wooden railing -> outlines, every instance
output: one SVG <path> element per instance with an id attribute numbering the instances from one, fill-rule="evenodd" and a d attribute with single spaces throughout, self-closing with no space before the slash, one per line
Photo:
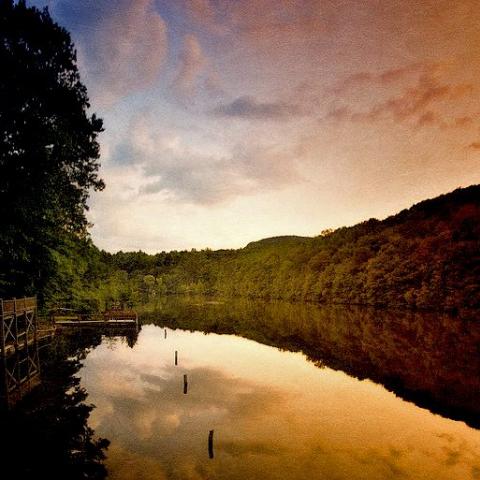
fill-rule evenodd
<path id="1" fill-rule="evenodd" d="M 23 297 L 25 298 L 6 300 L 0 300 L 0 314 L 5 315 L 11 315 L 17 312 L 31 311 L 35 310 L 37 306 L 37 302 L 36 297 Z"/>
<path id="2" fill-rule="evenodd" d="M 37 322 L 36 310 L 37 306 L 36 297 L 26 297 L 19 299 L 14 298 L 6 300 L 0 299 L 0 347 L 1 355 L 3 359 L 11 353 L 17 352 L 21 349 L 28 349 L 30 346 L 35 347 L 37 340 Z"/>
<path id="3" fill-rule="evenodd" d="M 111 320 L 120 319 L 125 319 L 136 320 L 137 318 L 137 314 L 135 311 L 131 310 L 110 310 L 103 313 L 103 317 L 106 319 L 113 319 Z"/>

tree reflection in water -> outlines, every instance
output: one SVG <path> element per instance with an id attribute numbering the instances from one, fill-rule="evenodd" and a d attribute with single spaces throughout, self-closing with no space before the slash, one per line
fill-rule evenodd
<path id="1" fill-rule="evenodd" d="M 237 335 L 289 351 L 301 351 L 317 365 L 343 371 L 360 379 L 368 378 L 383 385 L 397 395 L 442 416 L 463 421 L 476 428 L 480 426 L 480 323 L 473 320 L 464 320 L 446 315 L 398 310 L 383 310 L 371 308 L 293 304 L 285 302 L 259 302 L 242 300 L 223 302 L 209 302 L 204 299 L 176 297 L 159 302 L 143 314 L 143 322 L 176 328 Z"/>
<path id="2" fill-rule="evenodd" d="M 41 351 L 41 384 L 9 410 L 1 412 L 2 438 L 2 475 L 8 473 L 7 478 L 25 479 L 40 478 L 69 480 L 82 479 L 103 479 L 107 477 L 104 461 L 109 440 L 95 437 L 93 429 L 87 423 L 94 406 L 86 402 L 88 395 L 85 389 L 80 386 L 80 379 L 77 375 L 88 352 L 102 342 L 102 334 L 83 331 L 81 335 L 61 335 L 56 337 L 50 345 Z M 131 335 L 125 339 L 131 348 L 135 343 L 136 335 Z"/>
<path id="3" fill-rule="evenodd" d="M 183 468 L 194 466 L 205 469 L 207 479 L 222 458 L 238 469 L 245 465 L 255 471 L 260 455 L 268 465 L 274 451 L 276 461 L 285 455 L 300 453 L 287 443 L 273 441 L 269 433 L 270 420 L 281 412 L 288 412 L 290 405 L 282 389 L 260 387 L 248 377 L 193 363 L 177 377 L 162 369 L 164 353 L 166 364 L 173 368 L 173 354 L 178 345 L 173 342 L 169 351 L 159 351 L 156 337 L 147 350 L 149 336 L 155 333 L 153 326 L 145 335 L 132 356 L 114 340 L 111 345 L 98 334 L 62 335 L 42 354 L 42 384 L 2 419 L 3 433 L 3 471 L 15 471 L 6 478 L 33 478 L 44 474 L 46 478 L 77 479 L 101 479 L 107 477 L 104 462 L 109 442 L 94 435 L 91 425 L 113 441 L 109 454 L 109 468 L 121 478 L 132 478 L 149 464 L 152 471 L 165 473 L 174 478 L 185 478 Z M 361 379 L 369 378 L 404 398 L 443 416 L 464 421 L 475 428 L 480 427 L 480 366 L 479 362 L 480 328 L 478 322 L 431 314 L 346 307 L 323 307 L 275 302 L 270 303 L 242 301 L 215 304 L 202 299 L 170 298 L 149 306 L 152 311 L 143 314 L 143 321 L 158 326 L 237 335 L 284 350 L 301 351 L 320 368 L 327 366 Z M 329 435 L 322 424 L 322 434 L 301 452 L 310 460 L 317 457 L 315 448 L 324 448 L 332 462 L 338 461 L 337 446 L 329 444 L 342 433 L 334 421 Z M 215 446 L 215 462 L 203 463 L 207 453 L 207 434 L 213 426 L 210 412 L 229 412 L 223 423 L 217 418 Z M 358 446 L 344 449 L 353 463 L 382 448 L 366 437 L 366 453 Z M 93 348 L 83 372 L 83 382 L 98 405 L 96 423 L 88 419 L 93 408 L 77 378 L 83 361 Z M 249 421 L 255 423 L 255 435 L 237 431 Z M 317 409 L 315 396 L 311 405 L 304 397 L 312 415 L 320 413 L 328 407 Z M 477 470 L 476 457 L 458 466 Z M 189 384 L 187 396 L 181 390 L 181 374 Z M 302 434 L 305 420 L 299 413 L 297 433 Z M 257 429 L 259 406 L 265 422 Z M 374 456 L 368 459 L 379 468 L 384 464 Z M 132 348 L 137 338 L 133 336 L 124 341 Z M 248 463 L 244 457 L 255 454 L 257 461 Z M 448 438 L 442 429 L 434 439 Z M 358 417 L 352 416 L 351 423 L 356 428 Z M 432 468 L 444 468 L 432 459 Z M 119 369 L 126 369 L 124 377 L 117 375 Z M 179 362 L 183 367 L 184 356 L 180 351 Z M 135 436 L 131 426 L 141 428 Z M 133 383 L 139 390 L 128 390 Z M 323 400 L 331 398 L 326 390 Z M 412 463 L 408 468 L 418 472 Z M 351 405 L 346 397 L 344 406 Z"/>

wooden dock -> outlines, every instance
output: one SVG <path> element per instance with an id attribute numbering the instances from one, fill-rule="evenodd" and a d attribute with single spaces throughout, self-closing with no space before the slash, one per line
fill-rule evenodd
<path id="1" fill-rule="evenodd" d="M 52 328 L 41 330 L 37 330 L 37 343 L 42 343 L 43 341 L 51 339 L 55 333 L 55 327 L 50 327 Z M 5 345 L 5 356 L 9 356 L 14 354 L 18 348 L 18 350 L 25 348 L 25 343 L 21 343 L 16 346 L 12 343 L 10 343 Z M 29 338 L 28 343 L 28 347 L 33 347 L 35 342 L 34 338 Z"/>
<path id="2" fill-rule="evenodd" d="M 60 310 L 52 314 L 52 323 L 57 327 L 73 327 L 77 328 L 86 327 L 92 328 L 96 327 L 107 328 L 122 328 L 133 327 L 138 329 L 138 316 L 136 312 L 132 310 L 126 310 L 112 309 L 104 312 L 105 313 L 91 314 L 82 314 L 69 312 L 64 310 Z"/>
<path id="3" fill-rule="evenodd" d="M 52 337 L 54 333 L 54 326 L 48 322 L 38 323 L 37 314 L 37 306 L 36 297 L 30 297 L 28 298 L 6 300 L 0 299 L 0 356 L 7 356 L 23 349 L 27 349 L 32 346 L 40 340 Z"/>
<path id="4" fill-rule="evenodd" d="M 62 331 L 72 333 L 79 329 L 87 329 L 99 331 L 104 335 L 113 336 L 121 335 L 131 339 L 132 346 L 138 334 L 138 314 L 132 310 L 123 310 L 117 307 L 103 313 L 89 314 L 82 314 L 66 309 L 58 309 L 50 314 L 48 318 L 38 318 L 36 297 L 27 298 L 6 300 L 0 299 L 0 407 L 10 407 L 40 383 L 40 369 L 39 350 L 51 340 L 55 334 Z"/>
<path id="5" fill-rule="evenodd" d="M 52 337 L 55 329 L 49 324 L 44 324 L 40 330 L 37 323 L 37 306 L 36 297 L 6 300 L 0 299 L 0 399 L 2 405 L 9 407 L 40 383 L 39 342 Z"/>

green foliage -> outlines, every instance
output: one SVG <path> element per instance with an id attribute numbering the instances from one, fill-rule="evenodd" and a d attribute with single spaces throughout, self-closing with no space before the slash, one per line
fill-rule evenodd
<path id="1" fill-rule="evenodd" d="M 102 131 L 102 121 L 95 116 L 88 114 L 89 103 L 85 87 L 80 80 L 76 62 L 76 54 L 68 32 L 53 22 L 47 10 L 42 12 L 21 2 L 15 3 L 10 0 L 0 0 L 0 64 L 3 73 L 0 77 L 0 209 L 0 296 L 37 293 L 45 294 L 47 284 L 68 281 L 77 266 L 69 263 L 71 255 L 67 251 L 75 241 L 85 242 L 87 222 L 84 214 L 90 188 L 103 189 L 103 182 L 97 177 L 99 150 L 97 134 Z"/>

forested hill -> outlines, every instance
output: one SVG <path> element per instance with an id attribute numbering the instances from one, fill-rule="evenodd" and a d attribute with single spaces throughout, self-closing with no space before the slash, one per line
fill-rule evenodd
<path id="1" fill-rule="evenodd" d="M 418 204 L 382 221 L 371 219 L 351 227 L 342 228 L 311 238 L 290 236 L 272 238 L 250 243 L 244 249 L 234 250 L 173 252 L 148 255 L 142 252 L 101 254 L 105 279 L 90 292 L 90 297 L 97 295 L 100 302 L 109 297 L 138 303 L 160 295 L 194 293 L 228 296 L 243 296 L 304 301 L 414 307 L 445 310 L 480 309 L 480 186 L 471 186 Z"/>

